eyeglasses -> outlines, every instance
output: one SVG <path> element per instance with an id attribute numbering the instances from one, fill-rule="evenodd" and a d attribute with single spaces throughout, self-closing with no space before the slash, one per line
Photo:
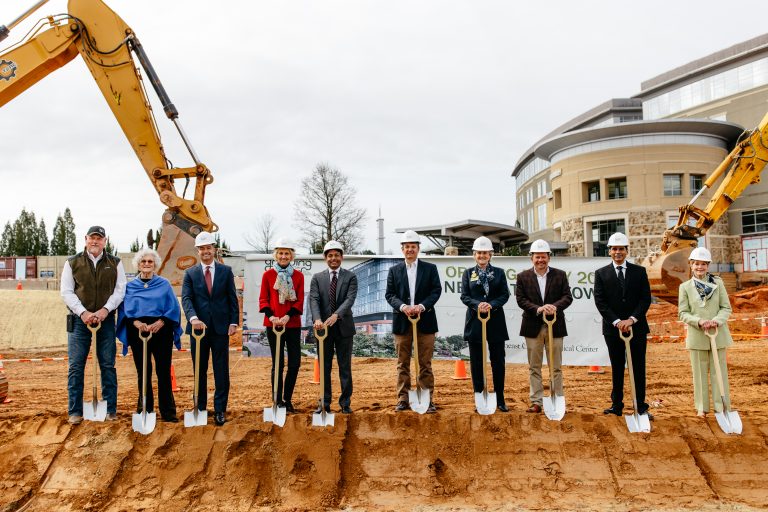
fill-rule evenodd
<path id="1" fill-rule="evenodd" d="M 141 260 L 140 263 L 143 264 L 153 264 L 155 263 L 154 260 Z"/>

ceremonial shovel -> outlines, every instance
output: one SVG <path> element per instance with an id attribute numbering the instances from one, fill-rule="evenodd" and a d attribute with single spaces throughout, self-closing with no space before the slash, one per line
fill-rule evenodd
<path id="1" fill-rule="evenodd" d="M 716 419 L 721 429 L 727 434 L 742 434 L 742 422 L 737 412 L 730 410 L 730 397 L 725 395 L 723 379 L 719 362 L 719 356 L 715 339 L 719 330 L 715 326 L 714 331 L 711 335 L 709 328 L 704 331 L 709 338 L 711 349 L 713 356 L 717 380 L 723 405 L 723 412 L 715 412 Z"/>
<path id="2" fill-rule="evenodd" d="M 544 398 L 543 403 L 544 413 L 549 420 L 560 421 L 564 417 L 566 410 L 566 404 L 564 396 L 556 394 L 554 375 L 554 348 L 553 325 L 556 320 L 556 315 L 553 315 L 551 321 L 545 312 L 543 318 L 548 327 L 548 349 L 547 358 L 550 380 L 550 396 Z"/>
<path id="3" fill-rule="evenodd" d="M 625 336 L 625 332 L 619 329 L 619 334 L 625 345 L 626 358 L 632 394 L 634 411 L 632 415 L 625 415 L 625 419 L 630 432 L 635 433 L 640 432 L 647 433 L 651 431 L 650 420 L 646 413 L 638 414 L 638 403 L 635 385 L 633 369 L 630 346 L 630 341 L 632 337 L 632 329 L 630 326 L 629 333 Z"/>
<path id="4" fill-rule="evenodd" d="M 474 393 L 476 408 L 479 415 L 492 415 L 496 410 L 497 403 L 496 398 L 496 392 L 492 393 L 488 392 L 487 377 L 487 341 L 486 326 L 487 322 L 490 318 L 490 311 L 484 318 L 478 309 L 477 315 L 482 327 L 481 335 L 482 353 L 483 383 L 483 391 Z"/>
<path id="5" fill-rule="evenodd" d="M 286 407 L 277 405 L 279 401 L 278 392 L 278 380 L 281 376 L 280 367 L 279 363 L 282 361 L 282 346 L 281 339 L 282 335 L 285 330 L 284 326 L 273 325 L 273 330 L 276 337 L 276 343 L 274 359 L 273 406 L 265 408 L 263 412 L 263 421 L 272 423 L 280 427 L 284 426 L 286 419 Z"/>
<path id="6" fill-rule="evenodd" d="M 320 393 L 319 404 L 321 413 L 313 413 L 312 421 L 312 425 L 321 427 L 330 426 L 334 426 L 334 414 L 326 411 L 324 401 L 324 389 L 326 384 L 325 380 L 324 361 L 324 342 L 327 336 L 327 328 L 323 327 L 322 329 L 314 329 L 314 333 L 315 337 L 318 341 L 318 353 L 320 372 Z M 321 336 L 318 332 L 322 332 L 325 333 Z"/>
<path id="7" fill-rule="evenodd" d="M 151 376 L 147 376 L 147 363 L 148 341 L 152 338 L 152 333 L 148 332 L 146 338 L 139 329 L 138 334 L 143 343 L 142 372 L 143 379 L 142 386 L 142 413 L 134 413 L 132 416 L 132 426 L 133 430 L 142 434 L 147 435 L 153 431 L 156 425 L 156 412 L 148 413 L 146 409 L 147 387 L 146 383 Z"/>
<path id="8" fill-rule="evenodd" d="M 107 412 L 107 403 L 103 400 L 98 400 L 97 381 L 97 368 L 98 362 L 96 350 L 97 338 L 97 332 L 100 328 L 100 322 L 95 327 L 90 324 L 86 324 L 92 335 L 91 344 L 92 356 L 93 376 L 92 401 L 83 403 L 83 416 L 85 420 L 105 422 Z"/>
<path id="9" fill-rule="evenodd" d="M 418 351 L 418 337 L 417 324 L 420 319 L 420 313 L 414 316 L 407 316 L 412 324 L 413 335 L 413 354 L 415 365 L 415 370 L 416 390 L 408 390 L 409 398 L 409 404 L 412 410 L 420 414 L 425 414 L 431 401 L 429 390 L 421 388 L 419 379 L 420 369 Z"/>
<path id="10" fill-rule="evenodd" d="M 200 362 L 201 340 L 205 335 L 206 329 L 202 328 L 201 334 L 197 335 L 196 331 L 193 327 L 191 333 L 195 340 L 195 357 L 194 380 L 193 405 L 194 409 L 191 411 L 185 411 L 184 416 L 184 427 L 207 426 L 207 408 L 204 410 L 198 410 L 199 381 L 200 369 Z"/>

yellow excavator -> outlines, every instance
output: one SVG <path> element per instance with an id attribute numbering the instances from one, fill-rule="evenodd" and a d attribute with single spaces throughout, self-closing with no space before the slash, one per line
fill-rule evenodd
<path id="1" fill-rule="evenodd" d="M 157 249 L 162 259 L 160 274 L 169 279 L 176 289 L 181 285 L 184 270 L 197 262 L 193 238 L 202 231 L 216 232 L 218 228 L 211 219 L 204 203 L 205 188 L 214 181 L 211 172 L 198 158 L 179 122 L 179 113 L 166 92 L 135 33 L 119 16 L 100 0 L 69 0 L 67 14 L 48 16 L 39 21 L 23 39 L 0 53 L 0 108 L 52 72 L 62 67 L 80 55 L 86 64 L 166 209 L 162 217 L 162 230 Z M 134 61 L 133 54 L 160 99 L 166 115 L 173 123 L 195 163 L 194 167 L 174 168 L 165 154 L 141 74 Z M 0 41 L 6 38 L 11 30 L 48 1 L 41 0 L 8 25 L 0 26 Z M 183 195 L 194 178 L 194 198 L 188 199 Z M 175 181 L 185 179 L 184 193 L 178 195 Z"/>
<path id="2" fill-rule="evenodd" d="M 732 151 L 706 180 L 702 188 L 691 200 L 688 204 L 679 207 L 679 216 L 675 226 L 665 231 L 659 254 L 649 256 L 645 261 L 641 262 L 647 269 L 652 292 L 658 298 L 676 304 L 679 285 L 689 278 L 688 256 L 697 245 L 697 238 L 704 236 L 711 226 L 721 217 L 748 186 L 760 182 L 760 175 L 768 161 L 768 113 L 755 129 L 743 133 Z M 699 208 L 693 205 L 704 191 L 713 187 L 718 179 L 724 175 L 723 179 L 704 209 Z"/>

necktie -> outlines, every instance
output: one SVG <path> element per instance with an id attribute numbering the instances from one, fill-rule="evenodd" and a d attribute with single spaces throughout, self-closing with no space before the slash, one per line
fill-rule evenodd
<path id="1" fill-rule="evenodd" d="M 211 294 L 212 290 L 212 279 L 210 270 L 210 266 L 206 266 L 205 273 L 205 281 L 206 285 L 209 295 Z"/>
<path id="2" fill-rule="evenodd" d="M 329 293 L 329 302 L 331 314 L 333 314 L 336 310 L 336 300 L 337 278 L 337 272 L 332 270 L 332 276 Z"/>
<path id="3" fill-rule="evenodd" d="M 622 288 L 623 289 L 624 289 L 626 284 L 625 277 L 623 270 L 623 266 L 619 266 L 617 267 L 618 273 L 618 279 Z"/>

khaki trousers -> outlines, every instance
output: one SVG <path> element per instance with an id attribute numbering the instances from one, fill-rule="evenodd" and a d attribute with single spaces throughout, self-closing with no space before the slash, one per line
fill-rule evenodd
<path id="1" fill-rule="evenodd" d="M 697 412 L 709 412 L 709 394 L 708 375 L 710 379 L 715 412 L 723 412 L 723 403 L 721 399 L 719 387 L 714 366 L 714 360 L 711 350 L 699 350 L 689 349 L 692 368 L 694 391 L 694 401 Z M 727 370 L 725 348 L 721 348 L 717 350 L 725 391 L 725 396 L 729 397 L 729 386 Z"/>
<path id="2" fill-rule="evenodd" d="M 548 327 L 543 325 L 537 337 L 533 338 L 525 338 L 526 342 L 529 367 L 530 399 L 531 404 L 537 404 L 542 407 L 543 399 L 542 364 L 545 350 L 547 350 L 547 360 L 549 357 L 548 346 Z M 554 377 L 555 393 L 559 396 L 563 396 L 563 381 L 561 369 L 563 342 L 563 338 L 553 337 L 554 360 L 549 365 L 554 371 Z"/>
<path id="3" fill-rule="evenodd" d="M 413 339 L 412 328 L 407 333 L 401 335 L 395 334 L 394 336 L 398 359 L 397 366 L 398 373 L 397 384 L 398 402 L 408 402 L 408 392 L 411 388 L 411 377 L 410 362 L 413 350 Z M 431 363 L 435 342 L 435 334 L 427 334 L 418 332 L 418 347 L 419 369 L 418 381 L 420 389 L 428 389 L 433 396 L 434 386 L 434 378 Z"/>

